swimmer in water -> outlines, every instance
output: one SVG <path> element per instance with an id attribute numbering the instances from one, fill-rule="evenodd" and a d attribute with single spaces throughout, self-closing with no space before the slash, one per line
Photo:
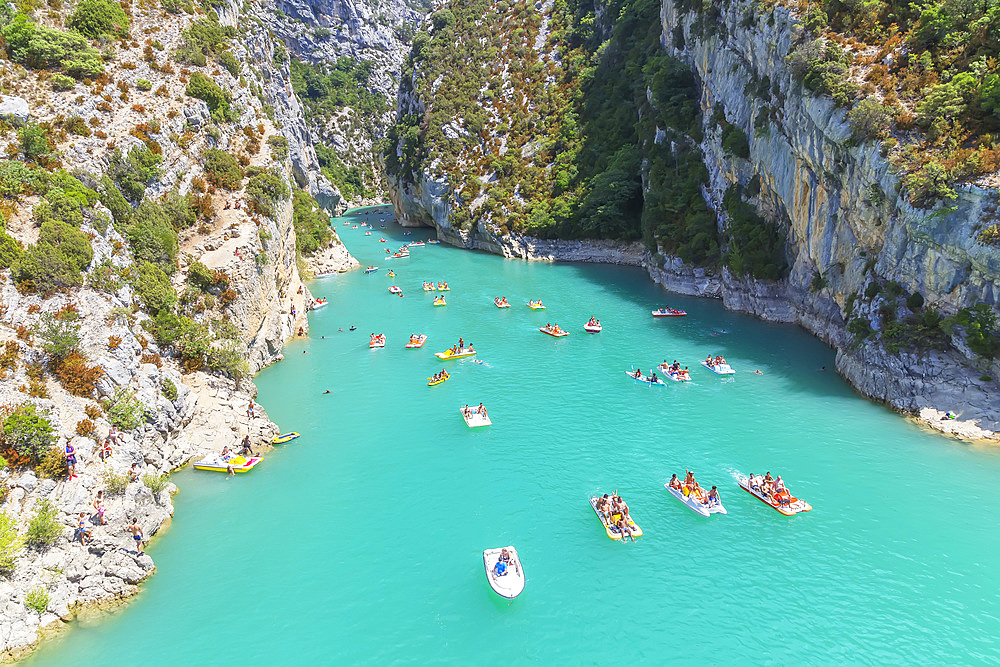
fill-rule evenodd
<path id="1" fill-rule="evenodd" d="M 327 390 L 322 393 L 324 394 L 329 394 L 333 393 L 329 390 Z"/>
<path id="2" fill-rule="evenodd" d="M 754 372 L 754 374 L 762 375 L 764 374 L 760 369 L 756 369 Z"/>

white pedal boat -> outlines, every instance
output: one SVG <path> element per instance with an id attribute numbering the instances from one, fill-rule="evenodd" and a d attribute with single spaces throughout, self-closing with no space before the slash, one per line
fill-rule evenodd
<path id="1" fill-rule="evenodd" d="M 700 363 L 709 370 L 718 375 L 731 375 L 737 372 L 727 363 L 723 363 L 712 365 L 707 364 L 704 360 Z"/>
<path id="2" fill-rule="evenodd" d="M 523 591 L 526 579 L 515 548 L 511 545 L 503 548 L 485 549 L 483 553 L 484 566 L 488 582 L 494 591 L 499 595 L 508 599 L 512 599 L 516 597 Z M 510 563 L 505 574 L 498 576 L 494 574 L 494 568 L 504 548 L 508 551 L 510 558 Z"/>
<path id="3" fill-rule="evenodd" d="M 598 324 L 588 324 L 590 323 L 584 325 L 584 330 L 589 333 L 598 333 L 602 331 L 602 325 Z"/>
<path id="4" fill-rule="evenodd" d="M 463 406 L 459 411 L 468 427 L 473 428 L 492 425 L 492 421 L 487 414 L 479 413 L 477 408 L 472 408 L 468 406 Z"/>
<path id="5" fill-rule="evenodd" d="M 664 374 L 662 375 L 675 382 L 682 382 L 691 381 L 689 374 L 687 376 L 683 375 L 681 371 L 670 371 L 669 368 L 670 364 L 662 364 L 657 366 L 657 370 Z"/>
<path id="6" fill-rule="evenodd" d="M 682 489 L 671 488 L 667 482 L 664 486 L 668 492 L 683 504 L 697 514 L 704 517 L 708 517 L 711 513 L 728 514 L 721 501 L 708 506 L 698 499 L 690 495 L 684 496 Z"/>

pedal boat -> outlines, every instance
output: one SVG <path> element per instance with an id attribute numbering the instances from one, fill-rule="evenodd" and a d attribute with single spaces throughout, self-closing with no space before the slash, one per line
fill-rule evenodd
<path id="1" fill-rule="evenodd" d="M 413 338 L 411 337 L 410 341 L 405 345 L 405 348 L 421 348 L 425 343 L 427 339 L 427 335 L 420 334 Z"/>
<path id="2" fill-rule="evenodd" d="M 613 530 L 596 506 L 598 496 L 592 496 L 590 500 L 591 507 L 605 528 L 607 536 L 611 539 L 618 540 L 622 539 L 622 536 L 616 528 Z M 633 537 L 638 537 L 643 535 L 643 530 L 629 518 L 626 523 L 631 530 Z M 616 521 L 615 516 L 620 518 L 620 514 L 614 514 L 611 518 Z"/>
<path id="3" fill-rule="evenodd" d="M 207 456 L 193 464 L 195 469 L 227 473 L 230 466 L 237 473 L 244 473 L 250 470 L 263 460 L 259 457 L 249 457 L 237 456 L 224 461 L 219 455 L 212 454 Z"/>
<path id="4" fill-rule="evenodd" d="M 800 499 L 791 496 L 790 492 L 786 491 L 789 502 L 785 504 L 779 503 L 774 499 L 769 499 L 760 492 L 750 487 L 748 477 L 741 475 L 737 477 L 738 484 L 746 491 L 766 504 L 770 506 L 783 515 L 790 516 L 803 512 L 811 511 L 813 509 L 811 505 Z"/>
<path id="5" fill-rule="evenodd" d="M 442 352 L 435 353 L 436 357 L 443 360 L 448 360 L 474 356 L 477 354 L 476 350 L 470 347 L 468 348 L 464 348 L 454 353 L 449 350 Z"/>
<path id="6" fill-rule="evenodd" d="M 724 507 L 721 502 L 710 505 L 701 502 L 701 496 L 684 495 L 683 490 L 670 487 L 668 482 L 663 485 L 668 492 L 684 505 L 700 516 L 707 517 L 712 513 L 727 514 L 727 510 Z"/>

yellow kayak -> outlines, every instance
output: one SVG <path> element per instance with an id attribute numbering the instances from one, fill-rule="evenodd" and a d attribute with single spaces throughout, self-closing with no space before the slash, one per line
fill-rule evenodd
<path id="1" fill-rule="evenodd" d="M 446 375 L 434 381 L 432 376 L 427 378 L 428 382 L 427 381 L 427 386 L 435 386 L 442 383 L 450 378 L 450 375 Z"/>
<path id="2" fill-rule="evenodd" d="M 469 348 L 465 348 L 454 353 L 449 350 L 442 352 L 435 353 L 435 356 L 440 359 L 444 360 L 461 358 L 474 356 L 478 353 L 471 347 Z"/>

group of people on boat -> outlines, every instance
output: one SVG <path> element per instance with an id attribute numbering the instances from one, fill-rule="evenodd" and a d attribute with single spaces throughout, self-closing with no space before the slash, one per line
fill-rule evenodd
<path id="1" fill-rule="evenodd" d="M 482 401 L 478 406 L 474 408 L 468 405 L 462 406 L 462 412 L 466 419 L 470 418 L 474 415 L 481 415 L 484 417 L 488 416 L 486 409 Z"/>
<path id="2" fill-rule="evenodd" d="M 592 327 L 597 326 L 601 326 L 600 322 L 596 317 L 592 316 L 588 321 L 586 325 L 587 326 Z"/>
<path id="3" fill-rule="evenodd" d="M 669 376 L 682 380 L 690 380 L 690 376 L 688 368 L 681 369 L 679 362 L 676 360 L 669 364 L 664 360 L 660 367 Z"/>
<path id="4" fill-rule="evenodd" d="M 435 373 L 429 380 L 430 383 L 434 383 L 440 381 L 447 380 L 451 375 L 444 369 L 438 373 Z"/>
<path id="5" fill-rule="evenodd" d="M 664 306 L 655 311 L 655 314 L 662 315 L 680 315 L 685 314 L 687 312 L 677 309 Z"/>
<path id="6" fill-rule="evenodd" d="M 544 307 L 542 300 L 529 300 L 528 305 L 529 307 L 536 308 L 540 308 Z"/>
<path id="7" fill-rule="evenodd" d="M 386 341 L 385 334 L 381 334 L 370 333 L 370 345 L 374 346 L 379 345 L 384 346 Z"/>
<path id="8" fill-rule="evenodd" d="M 792 499 L 780 475 L 773 479 L 769 471 L 763 476 L 757 475 L 750 473 L 747 479 L 747 484 L 750 490 L 760 494 L 766 501 L 780 505 L 787 505 L 791 503 Z"/>
<path id="9" fill-rule="evenodd" d="M 502 576 L 506 575 L 511 567 L 511 558 L 507 548 L 503 548 L 499 557 L 493 568 L 493 576 Z"/>
<path id="10" fill-rule="evenodd" d="M 630 526 L 631 520 L 627 503 L 618 495 L 616 490 L 610 497 L 607 493 L 596 499 L 595 506 L 602 519 L 611 531 L 620 535 L 623 542 L 626 536 L 635 542 L 633 532 Z"/>
<path id="11" fill-rule="evenodd" d="M 705 492 L 698 484 L 693 473 L 687 469 L 685 478 L 682 483 L 674 473 L 668 483 L 669 487 L 680 491 L 686 497 L 695 499 L 705 505 L 710 506 L 722 503 L 717 488 L 714 484 L 709 491 Z"/>
<path id="12" fill-rule="evenodd" d="M 644 377 L 640 368 L 636 368 L 631 374 L 634 379 L 645 381 L 652 383 L 656 383 L 661 382 L 654 370 L 650 369 L 650 375 Z"/>
<path id="13" fill-rule="evenodd" d="M 427 338 L 421 334 L 411 334 L 409 338 L 409 343 L 415 345 L 420 343 L 422 338 Z"/>
<path id="14" fill-rule="evenodd" d="M 546 323 L 544 328 L 547 332 L 555 334 L 562 333 L 563 331 L 557 323 Z"/>
<path id="15" fill-rule="evenodd" d="M 424 291 L 433 291 L 437 288 L 433 282 L 424 281 L 423 283 L 423 287 Z"/>
<path id="16" fill-rule="evenodd" d="M 463 354 L 467 352 L 474 352 L 474 348 L 470 342 L 466 347 L 463 337 L 460 337 L 458 343 L 447 350 L 450 355 Z"/>
<path id="17" fill-rule="evenodd" d="M 499 307 L 508 307 L 509 304 L 505 296 L 503 297 L 498 297 L 494 299 L 495 304 Z"/>
<path id="18" fill-rule="evenodd" d="M 713 358 L 710 354 L 706 359 L 704 363 L 710 367 L 714 367 L 719 365 L 728 364 L 722 355 L 718 355 Z"/>

